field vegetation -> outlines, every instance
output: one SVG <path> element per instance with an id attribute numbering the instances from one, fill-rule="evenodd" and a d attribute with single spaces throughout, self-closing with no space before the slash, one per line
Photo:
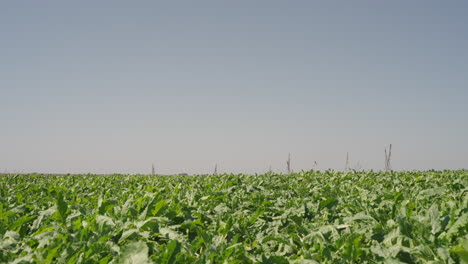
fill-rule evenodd
<path id="1" fill-rule="evenodd" d="M 190 176 L 130 175 L 0 175 L 0 263 L 283 263 L 468 263 L 468 170 L 452 171 L 376 172 L 371 171 L 351 172 L 311 171 L 288 174 L 238 175 L 227 174 Z"/>

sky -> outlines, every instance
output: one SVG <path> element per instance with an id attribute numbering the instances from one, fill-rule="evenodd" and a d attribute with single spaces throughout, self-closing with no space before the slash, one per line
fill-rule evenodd
<path id="1" fill-rule="evenodd" d="M 262 173 L 271 170 L 284 173 L 289 152 L 293 170 L 326 169 L 343 170 L 348 152 L 351 168 L 380 170 L 384 168 L 384 148 L 392 143 L 392 166 L 394 170 L 459 169 L 468 167 L 468 1 L 401 0 L 387 1 L 284 1 L 267 0 L 213 1 L 94 1 L 25 1 L 0 2 L 0 172 L 81 173 L 150 173 L 153 163 L 158 174 L 180 173 L 199 174 L 212 173 L 216 164 L 220 173 Z"/>

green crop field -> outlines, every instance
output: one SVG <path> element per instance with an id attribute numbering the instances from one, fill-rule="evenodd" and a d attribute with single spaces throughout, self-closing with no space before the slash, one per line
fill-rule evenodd
<path id="1" fill-rule="evenodd" d="M 0 263 L 465 263 L 468 257 L 468 170 L 455 171 L 393 172 L 319 172 L 313 171 L 290 174 L 177 176 L 139 175 L 0 175 Z"/>

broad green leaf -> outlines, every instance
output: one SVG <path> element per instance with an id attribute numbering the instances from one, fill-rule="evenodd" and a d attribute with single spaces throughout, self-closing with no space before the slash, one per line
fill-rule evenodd
<path id="1" fill-rule="evenodd" d="M 68 205 L 64 199 L 62 192 L 63 191 L 58 191 L 56 199 L 57 209 L 62 220 L 62 222 L 65 222 L 68 214 Z"/>
<path id="2" fill-rule="evenodd" d="M 137 242 L 133 242 L 129 243 L 123 247 L 121 254 L 119 256 L 117 263 L 122 264 L 144 264 L 149 263 L 148 253 L 149 251 L 148 246 L 142 241 L 135 241 Z"/>
<path id="3" fill-rule="evenodd" d="M 462 241 L 460 245 L 456 246 L 451 249 L 452 252 L 458 255 L 461 261 L 461 263 L 468 263 L 468 239 L 466 239 Z"/>
<path id="4" fill-rule="evenodd" d="M 453 225 L 448 230 L 446 235 L 450 238 L 457 234 L 460 230 L 460 229 L 464 228 L 465 230 L 465 234 L 468 227 L 468 213 L 463 213 L 463 215 L 459 217 Z"/>
<path id="5" fill-rule="evenodd" d="M 158 202 L 154 205 L 153 211 L 152 209 L 152 214 L 153 216 L 157 216 L 161 214 L 162 213 L 164 208 L 166 207 L 167 203 L 167 201 L 166 200 L 162 200 Z"/>
<path id="6" fill-rule="evenodd" d="M 180 251 L 181 250 L 181 246 L 179 242 L 175 240 L 173 240 L 166 246 L 166 250 L 163 256 L 162 263 L 171 264 L 175 262 L 176 256 Z"/>

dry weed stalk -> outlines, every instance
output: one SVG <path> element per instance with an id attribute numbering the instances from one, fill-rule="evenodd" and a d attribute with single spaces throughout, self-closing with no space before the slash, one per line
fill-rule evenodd
<path id="1" fill-rule="evenodd" d="M 291 164 L 291 156 L 289 152 L 288 156 L 288 160 L 286 161 L 287 169 L 288 174 L 292 173 Z"/>
<path id="2" fill-rule="evenodd" d="M 348 172 L 349 170 L 349 152 L 347 152 L 346 157 L 345 168 L 345 172 Z"/>
<path id="3" fill-rule="evenodd" d="M 389 147 L 388 152 L 386 147 L 384 151 L 385 157 L 385 171 L 388 172 L 392 170 L 391 165 L 391 158 L 392 144 L 390 144 Z"/>
<path id="4" fill-rule="evenodd" d="M 318 165 L 317 161 L 314 161 L 313 170 L 318 170 Z"/>

